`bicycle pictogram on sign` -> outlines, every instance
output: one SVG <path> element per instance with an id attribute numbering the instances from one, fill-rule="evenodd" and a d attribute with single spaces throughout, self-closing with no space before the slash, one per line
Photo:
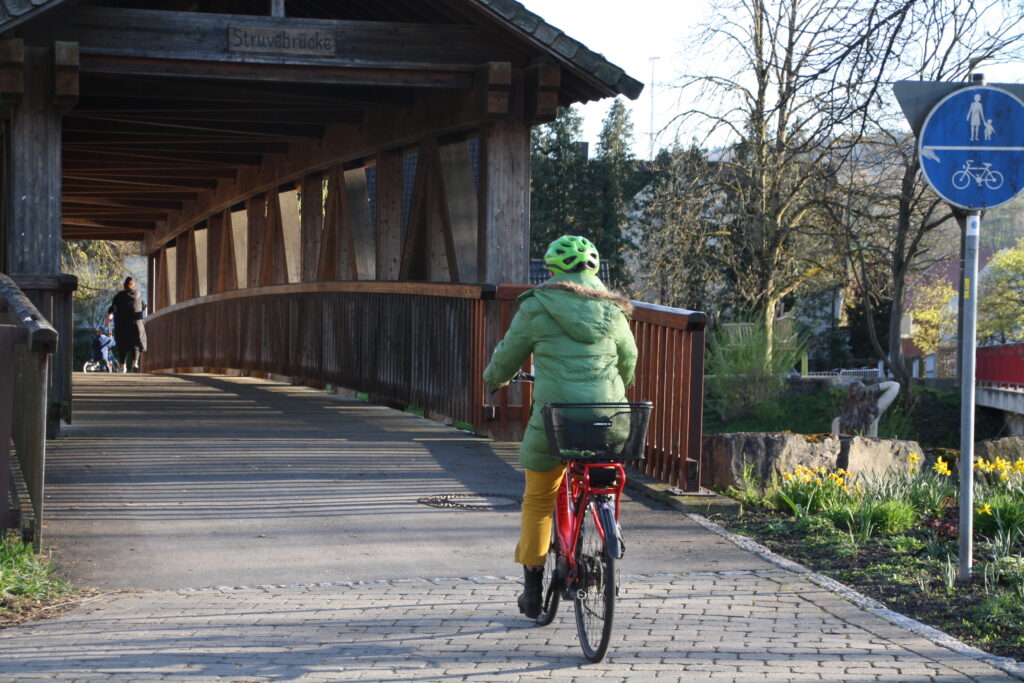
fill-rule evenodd
<path id="1" fill-rule="evenodd" d="M 973 160 L 968 160 L 962 169 L 955 172 L 950 180 L 954 188 L 961 190 L 967 188 L 973 179 L 979 186 L 983 185 L 987 188 L 993 190 L 1000 189 L 1005 179 L 1000 172 L 991 169 L 992 164 L 988 162 L 972 166 Z"/>

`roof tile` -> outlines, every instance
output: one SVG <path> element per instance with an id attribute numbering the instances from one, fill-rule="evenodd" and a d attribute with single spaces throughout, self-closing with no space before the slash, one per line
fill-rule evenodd
<path id="1" fill-rule="evenodd" d="M 618 85 L 620 79 L 624 75 L 624 71 L 620 68 L 606 61 L 598 65 L 593 72 L 595 76 L 608 85 L 614 87 Z"/>
<path id="2" fill-rule="evenodd" d="M 532 33 L 539 25 L 543 23 L 543 19 L 537 15 L 529 11 L 524 9 L 513 19 L 513 23 L 520 28 L 527 32 Z"/>
<path id="3" fill-rule="evenodd" d="M 636 99 L 641 93 L 644 87 L 644 83 L 626 74 L 624 72 L 618 83 L 617 88 L 621 93 L 632 99 Z"/>
<path id="4" fill-rule="evenodd" d="M 556 28 L 546 23 L 542 22 L 532 34 L 539 40 L 550 46 L 554 44 L 558 37 L 562 32 Z"/>
<path id="5" fill-rule="evenodd" d="M 573 61 L 582 68 L 590 72 L 604 59 L 601 55 L 592 51 L 585 46 L 581 45 L 580 49 L 573 58 Z"/>
<path id="6" fill-rule="evenodd" d="M 7 12 L 12 16 L 18 16 L 32 10 L 32 5 L 30 0 L 3 0 Z"/>
<path id="7" fill-rule="evenodd" d="M 555 42 L 552 47 L 561 54 L 571 60 L 578 52 L 582 45 L 577 41 L 564 34 L 562 34 Z"/>
<path id="8" fill-rule="evenodd" d="M 520 3 L 515 0 L 494 0 L 491 4 L 491 8 L 500 15 L 506 19 L 511 19 L 517 15 L 520 11 L 525 9 Z"/>

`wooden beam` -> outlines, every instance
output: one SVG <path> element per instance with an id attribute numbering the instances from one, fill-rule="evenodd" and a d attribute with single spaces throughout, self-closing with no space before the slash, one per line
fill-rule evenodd
<path id="1" fill-rule="evenodd" d="M 512 82 L 512 64 L 507 62 L 490 62 L 478 68 L 476 75 L 476 90 L 480 99 L 481 114 L 485 118 L 500 118 L 506 116 L 509 112 L 509 92 Z"/>
<path id="2" fill-rule="evenodd" d="M 507 44 L 501 35 L 471 24 L 444 24 L 293 18 L 102 7 L 79 7 L 62 14 L 60 22 L 39 22 L 22 30 L 31 43 L 76 40 L 91 53 L 163 58 L 305 64 L 328 63 L 340 66 L 384 66 L 429 64 L 436 67 L 457 68 L 493 60 L 522 60 L 525 66 L 526 55 Z M 291 39 L 303 39 L 308 47 L 271 45 L 263 49 L 270 55 L 248 51 L 247 34 L 254 39 L 260 33 L 288 34 Z"/>
<path id="3" fill-rule="evenodd" d="M 61 202 L 65 206 L 85 206 L 146 208 L 161 209 L 179 211 L 182 207 L 182 201 L 169 200 L 165 198 L 157 199 L 126 199 L 118 197 L 101 196 L 97 197 L 71 197 L 64 195 Z"/>
<path id="4" fill-rule="evenodd" d="M 461 141 L 452 144 L 442 145 L 439 149 L 439 158 L 443 183 L 441 197 L 446 207 L 450 259 L 457 264 L 457 281 L 470 283 L 479 281 L 477 262 L 478 256 L 479 213 L 477 193 L 474 183 L 472 162 L 468 142 Z"/>
<path id="5" fill-rule="evenodd" d="M 318 173 L 306 175 L 303 179 L 301 189 L 301 245 L 302 281 L 312 281 L 316 279 L 321 240 L 323 235 L 324 215 L 324 184 L 322 175 Z"/>
<path id="6" fill-rule="evenodd" d="M 88 175 L 76 173 L 64 173 L 65 188 L 73 188 L 79 186 L 84 182 L 98 186 L 114 188 L 128 187 L 151 188 L 189 188 L 212 189 L 217 187 L 217 180 L 197 178 L 192 179 L 186 178 L 137 178 L 133 180 L 122 178 L 105 177 L 100 179 Z"/>
<path id="7" fill-rule="evenodd" d="M 377 279 L 382 280 L 398 280 L 400 273 L 403 232 L 402 217 L 403 185 L 403 153 L 399 150 L 388 150 L 377 155 L 376 172 L 376 199 Z"/>
<path id="8" fill-rule="evenodd" d="M 233 153 L 205 151 L 175 152 L 168 151 L 140 153 L 129 150 L 83 149 L 65 148 L 64 153 L 64 159 L 91 159 L 100 158 L 114 161 L 119 160 L 139 160 L 185 162 L 194 161 L 198 163 L 209 162 L 215 165 L 231 164 L 242 166 L 260 166 L 262 162 L 262 156 L 258 154 Z"/>
<path id="9" fill-rule="evenodd" d="M 164 120 L 142 119 L 130 114 L 104 116 L 90 113 L 86 114 L 76 113 L 66 117 L 64 128 L 65 133 L 114 134 L 118 136 L 139 135 L 157 138 L 179 137 L 193 140 L 228 139 L 283 141 L 304 137 L 319 137 L 323 130 L 323 125 L 312 125 L 300 123 L 290 124 L 286 127 L 279 122 L 271 123 L 224 123 L 212 122 L 207 125 L 200 125 L 188 120 L 169 119 Z"/>
<path id="10" fill-rule="evenodd" d="M 53 101 L 55 105 L 65 108 L 70 108 L 76 105 L 79 99 L 79 46 L 78 42 L 62 41 L 56 41 L 52 47 L 54 90 Z"/>
<path id="11" fill-rule="evenodd" d="M 386 66 L 370 67 L 363 65 L 347 67 L 327 66 L 321 63 L 290 65 L 282 65 L 275 62 L 264 64 L 110 56 L 89 54 L 82 57 L 82 70 L 90 73 L 165 78 L 194 79 L 209 81 L 224 80 L 242 80 L 268 83 L 309 84 L 411 88 L 457 89 L 470 90 L 473 86 L 473 76 L 470 70 L 449 70 L 438 68 L 395 69 Z"/>
<path id="12" fill-rule="evenodd" d="M 25 91 L 24 73 L 25 63 L 24 41 L 18 37 L 10 39 L 0 40 L 0 102 L 7 103 L 15 103 L 20 101 Z"/>
<path id="13" fill-rule="evenodd" d="M 561 69 L 557 64 L 540 63 L 526 69 L 525 100 L 525 118 L 534 125 L 553 122 L 557 114 L 559 92 L 561 85 Z"/>
<path id="14" fill-rule="evenodd" d="M 355 279 L 366 280 L 373 280 L 377 279 L 376 264 L 376 243 L 373 226 L 371 221 L 365 168 L 358 168 L 345 171 L 344 177 L 348 208 L 347 217 L 352 239 L 353 258 L 355 265 Z"/>
<path id="15" fill-rule="evenodd" d="M 106 179 L 195 178 L 234 179 L 238 172 L 234 169 L 208 169 L 200 167 L 185 169 L 168 168 L 146 169 L 138 169 L 118 167 L 110 167 L 97 169 L 83 168 L 79 166 L 69 166 L 65 163 L 64 168 L 66 178 L 69 172 L 74 175 L 100 181 Z"/>

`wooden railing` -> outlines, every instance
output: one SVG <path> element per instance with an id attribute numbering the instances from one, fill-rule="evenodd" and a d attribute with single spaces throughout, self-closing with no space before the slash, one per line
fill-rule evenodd
<path id="1" fill-rule="evenodd" d="M 48 405 L 49 360 L 57 349 L 58 333 L 8 276 L 0 274 L 0 360 L 0 434 L 0 528 L 23 528 L 38 550 L 40 546 L 43 516 L 45 452 Z M 11 467 L 10 448 L 12 442 L 33 510 L 32 519 L 26 519 L 21 515 Z"/>
<path id="2" fill-rule="evenodd" d="M 993 346 L 985 346 L 977 348 L 977 364 L 976 377 L 978 382 L 1001 388 L 1016 389 L 1024 389 L 1024 343 L 1012 343 Z"/>
<path id="3" fill-rule="evenodd" d="M 146 320 L 149 349 L 143 360 L 146 371 L 233 370 L 281 375 L 314 386 L 335 386 L 366 393 L 373 401 L 398 407 L 415 406 L 431 417 L 469 423 L 478 433 L 505 439 L 519 439 L 529 417 L 530 387 L 523 384 L 491 395 L 480 377 L 495 344 L 504 334 L 517 307 L 515 297 L 528 287 L 516 285 L 470 285 L 397 282 L 319 282 L 262 287 L 206 296 L 165 308 Z M 640 354 L 636 383 L 628 395 L 633 400 L 651 400 L 654 404 L 644 471 L 686 491 L 698 489 L 701 439 L 704 326 L 706 317 L 700 313 L 635 303 L 633 326 Z"/>
<path id="4" fill-rule="evenodd" d="M 646 458 L 642 468 L 645 473 L 684 491 L 697 491 L 700 487 L 700 453 L 702 438 L 704 352 L 706 317 L 703 313 L 664 307 L 635 301 L 631 325 L 638 347 L 638 363 L 634 385 L 627 393 L 629 400 L 654 403 L 648 435 Z M 502 393 L 492 411 L 502 426 L 494 431 L 503 434 L 508 432 L 506 425 L 513 425 L 521 432 L 529 416 L 530 396 L 528 384 Z M 503 335 L 517 306 L 515 298 L 529 287 L 516 285 L 500 285 L 494 295 L 501 309 L 497 317 Z"/>

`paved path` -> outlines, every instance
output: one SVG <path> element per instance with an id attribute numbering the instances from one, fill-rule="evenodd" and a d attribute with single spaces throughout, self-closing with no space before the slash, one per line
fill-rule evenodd
<path id="1" fill-rule="evenodd" d="M 317 392 L 258 380 L 202 376 L 162 377 L 77 375 L 76 427 L 50 447 L 47 540 L 63 570 L 79 582 L 108 591 L 57 618 L 0 630 L 0 679 L 243 681 L 630 679 L 769 681 L 1004 681 L 1016 679 L 963 649 L 934 643 L 842 597 L 816 577 L 736 545 L 687 516 L 638 497 L 624 503 L 628 548 L 612 648 L 605 662 L 589 665 L 580 655 L 570 606 L 547 628 L 533 628 L 513 608 L 518 585 L 509 556 L 516 532 L 517 512 L 435 509 L 416 502 L 421 496 L 444 493 L 519 494 L 513 446 L 484 441 L 412 416 Z"/>

